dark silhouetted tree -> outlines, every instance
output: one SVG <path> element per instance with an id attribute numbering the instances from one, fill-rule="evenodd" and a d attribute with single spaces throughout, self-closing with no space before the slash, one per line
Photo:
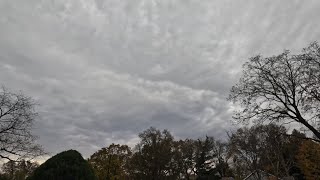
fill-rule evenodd
<path id="1" fill-rule="evenodd" d="M 214 150 L 215 145 L 215 141 L 213 137 L 209 137 L 207 135 L 205 139 L 198 139 L 195 143 L 195 174 L 197 175 L 197 179 L 202 180 L 212 179 L 216 177 L 215 176 L 216 172 L 214 167 L 215 163 L 214 159 L 215 159 L 217 155 L 215 151 Z"/>
<path id="2" fill-rule="evenodd" d="M 29 158 L 33 158 L 44 154 L 43 150 L 41 146 L 35 143 L 36 138 L 31 132 L 35 118 L 38 116 L 35 110 L 35 104 L 32 98 L 26 96 L 21 93 L 13 93 L 8 91 L 3 87 L 0 91 L 0 158 L 11 160 L 19 160 Z"/>
<path id="3" fill-rule="evenodd" d="M 233 174 L 229 166 L 228 162 L 230 158 L 229 149 L 229 145 L 227 142 L 223 142 L 219 140 L 215 141 L 214 151 L 215 155 L 214 161 L 215 163 L 215 168 L 218 173 L 223 177 L 226 177 L 233 176 Z"/>
<path id="4" fill-rule="evenodd" d="M 319 140 L 320 132 L 316 129 L 319 124 L 320 116 L 320 100 L 319 96 L 320 82 L 320 49 L 318 43 L 312 43 L 309 47 L 305 48 L 301 54 L 297 55 L 290 55 L 289 50 L 279 55 L 265 58 L 261 56 L 255 56 L 248 62 L 243 65 L 243 72 L 238 84 L 232 87 L 229 97 L 229 99 L 243 107 L 237 112 L 234 117 L 241 122 L 247 122 L 251 120 L 262 122 L 267 121 L 274 121 L 286 123 L 293 121 L 301 124 L 313 133 Z"/>
<path id="5" fill-rule="evenodd" d="M 7 178 L 7 179 L 14 180 L 25 180 L 26 178 L 26 177 L 30 176 L 33 171 L 40 165 L 37 164 L 39 163 L 22 160 L 18 162 L 14 161 L 11 160 L 3 164 L 1 170 L 2 168 L 3 176 Z"/>
<path id="6" fill-rule="evenodd" d="M 286 130 L 283 126 L 279 126 L 274 124 L 269 124 L 267 125 L 258 125 L 247 128 L 240 128 L 230 136 L 230 153 L 234 159 L 232 167 L 233 166 L 234 173 L 238 178 L 242 178 L 254 171 L 263 170 L 279 177 L 283 177 L 290 176 L 295 174 L 301 177 L 300 169 L 297 166 L 296 154 L 300 145 L 303 140 L 303 134 L 297 134 L 295 130 L 293 131 L 292 136 L 286 134 Z"/>
<path id="7" fill-rule="evenodd" d="M 26 179 L 31 180 L 95 180 L 96 178 L 93 170 L 87 161 L 83 159 L 83 158 L 80 153 L 74 150 L 69 150 L 60 153 L 52 157 L 38 167 L 29 178 Z"/>
<path id="8" fill-rule="evenodd" d="M 196 150 L 195 145 L 195 141 L 191 139 L 185 139 L 187 140 L 182 140 L 175 142 L 175 151 L 174 149 L 175 154 L 174 161 L 176 161 L 179 165 L 179 170 L 181 174 L 181 177 L 187 180 L 189 180 L 191 176 L 195 174 L 195 164 L 196 166 L 195 160 L 195 156 Z"/>
<path id="9" fill-rule="evenodd" d="M 152 127 L 139 134 L 141 140 L 138 144 L 131 160 L 131 166 L 134 178 L 137 179 L 153 180 L 168 179 L 177 179 L 177 175 L 173 173 L 171 165 L 173 158 L 174 143 L 173 138 L 169 131 L 165 130 L 161 131 Z"/>

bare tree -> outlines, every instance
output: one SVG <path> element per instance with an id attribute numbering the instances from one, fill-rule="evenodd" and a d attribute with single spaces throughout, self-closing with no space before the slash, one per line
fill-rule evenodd
<path id="1" fill-rule="evenodd" d="M 255 56 L 248 62 L 243 65 L 243 72 L 238 84 L 232 87 L 230 94 L 228 99 L 236 103 L 240 104 L 242 108 L 236 112 L 234 118 L 243 122 L 247 122 L 250 120 L 255 120 L 260 122 L 269 121 L 275 121 L 284 123 L 297 122 L 303 125 L 308 129 L 313 132 L 316 137 L 320 139 L 320 133 L 316 127 L 319 123 L 320 115 L 319 107 L 320 103 L 319 93 L 320 83 L 320 49 L 317 43 L 312 43 L 309 47 L 305 48 L 301 55 L 290 55 L 290 51 L 286 51 L 280 55 L 264 58 L 260 56 Z"/>
<path id="2" fill-rule="evenodd" d="M 0 158 L 10 160 L 20 160 L 26 158 L 33 158 L 40 155 L 45 154 L 41 146 L 35 143 L 36 137 L 31 134 L 32 126 L 37 114 L 34 108 L 35 104 L 32 98 L 26 96 L 21 93 L 16 93 L 8 92 L 6 88 L 2 87 L 0 91 Z"/>
<path id="3" fill-rule="evenodd" d="M 312 42 L 309 47 L 305 48 L 304 51 L 305 54 L 299 58 L 304 58 L 304 63 L 307 64 L 303 67 L 310 67 L 305 69 L 306 71 L 307 77 L 309 77 L 309 82 L 307 87 L 311 96 L 315 99 L 318 100 L 318 104 L 320 101 L 320 91 L 319 93 L 320 85 L 320 47 L 318 43 L 316 42 Z"/>

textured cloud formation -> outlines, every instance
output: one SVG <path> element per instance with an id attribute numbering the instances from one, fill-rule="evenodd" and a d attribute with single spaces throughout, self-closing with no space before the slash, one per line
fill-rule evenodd
<path id="1" fill-rule="evenodd" d="M 40 137 L 40 142 L 49 151 L 54 153 L 71 148 L 77 149 L 87 157 L 96 150 L 113 142 L 132 145 L 137 141 L 137 133 L 151 126 L 161 129 L 167 128 L 178 138 L 190 137 L 195 138 L 208 134 L 221 138 L 225 137 L 225 131 L 231 128 L 231 106 L 226 100 L 229 89 L 237 80 L 242 64 L 250 57 L 257 54 L 270 55 L 280 53 L 284 48 L 297 51 L 311 42 L 320 38 L 320 25 L 318 21 L 320 6 L 320 1 L 296 1 L 290 0 L 273 2 L 266 0 L 257 1 L 205 0 L 132 0 L 128 1 L 110 0 L 30 0 L 26 1 L 10 0 L 0 0 L 0 83 L 13 90 L 20 90 L 36 99 L 40 104 L 38 108 L 41 116 L 36 123 L 35 133 Z"/>

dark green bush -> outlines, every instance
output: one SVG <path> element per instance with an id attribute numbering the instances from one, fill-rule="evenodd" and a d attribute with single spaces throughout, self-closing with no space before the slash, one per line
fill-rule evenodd
<path id="1" fill-rule="evenodd" d="M 47 160 L 47 161 L 38 167 L 34 172 L 27 180 L 96 180 L 96 178 L 92 169 L 86 160 L 84 160 L 80 153 L 74 150 L 69 150 L 60 153 Z"/>

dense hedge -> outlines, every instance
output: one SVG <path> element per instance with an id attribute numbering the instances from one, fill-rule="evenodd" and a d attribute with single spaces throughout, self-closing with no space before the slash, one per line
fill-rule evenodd
<path id="1" fill-rule="evenodd" d="M 96 178 L 92 169 L 86 160 L 84 160 L 80 153 L 74 150 L 69 150 L 60 153 L 47 160 L 47 161 L 38 167 L 34 172 L 27 180 L 96 180 Z"/>

